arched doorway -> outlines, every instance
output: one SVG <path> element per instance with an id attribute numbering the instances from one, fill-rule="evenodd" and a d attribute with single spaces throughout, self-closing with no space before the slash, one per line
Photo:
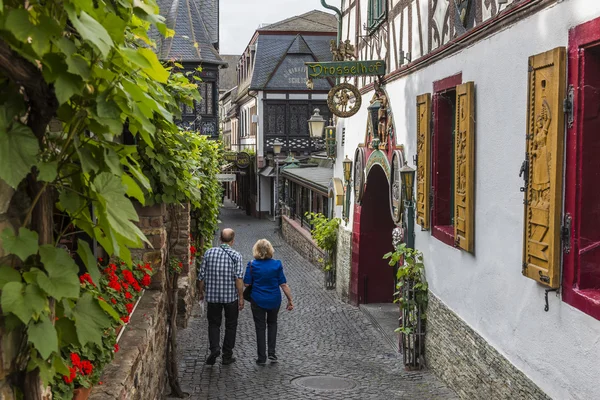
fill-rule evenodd
<path id="1" fill-rule="evenodd" d="M 360 235 L 359 242 L 360 248 L 358 260 L 358 287 L 357 296 L 359 304 L 372 303 L 392 303 L 395 290 L 394 268 L 388 265 L 388 261 L 383 259 L 383 255 L 393 250 L 392 239 L 392 232 L 395 226 L 390 213 L 389 183 L 383 169 L 378 165 L 374 165 L 369 172 L 365 192 L 362 199 L 360 218 Z"/>

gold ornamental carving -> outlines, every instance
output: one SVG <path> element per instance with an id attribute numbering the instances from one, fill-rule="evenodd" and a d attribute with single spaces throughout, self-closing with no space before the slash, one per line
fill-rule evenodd
<path id="1" fill-rule="evenodd" d="M 560 284 L 560 227 L 562 188 L 564 117 L 562 110 L 562 102 L 566 94 L 564 76 L 565 76 L 566 52 L 564 48 L 558 48 L 529 58 L 529 78 L 527 152 L 527 158 L 522 169 L 525 174 L 525 217 L 523 274 L 528 277 L 552 288 L 557 288 Z"/>
<path id="2" fill-rule="evenodd" d="M 355 86 L 348 83 L 341 83 L 341 84 L 334 86 L 329 92 L 327 100 L 328 107 L 332 113 L 339 117 L 346 118 L 356 114 L 361 107 L 362 99 L 360 92 Z"/>
<path id="3" fill-rule="evenodd" d="M 431 184 L 430 179 L 431 152 L 430 148 L 431 115 L 431 96 L 429 93 L 418 96 L 416 101 L 417 115 L 417 161 L 416 184 L 416 221 L 423 231 L 429 229 L 430 191 Z"/>

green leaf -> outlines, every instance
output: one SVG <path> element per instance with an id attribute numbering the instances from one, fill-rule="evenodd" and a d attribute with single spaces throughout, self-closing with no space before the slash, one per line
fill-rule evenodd
<path id="1" fill-rule="evenodd" d="M 93 186 L 97 194 L 101 204 L 101 212 L 110 226 L 110 228 L 123 237 L 135 242 L 139 241 L 140 239 L 147 240 L 142 232 L 130 221 L 138 221 L 139 218 L 131 202 L 125 195 L 125 189 L 122 184 L 121 179 L 109 173 L 100 173 L 93 182 Z"/>
<path id="2" fill-rule="evenodd" d="M 120 50 L 124 57 L 135 64 L 139 67 L 143 69 L 151 69 L 152 65 L 145 56 L 141 54 L 138 50 L 124 47 Z"/>
<path id="3" fill-rule="evenodd" d="M 38 284 L 47 294 L 58 300 L 65 298 L 78 298 L 80 290 L 80 283 L 78 277 L 78 268 L 67 252 L 62 249 L 56 248 L 50 245 L 42 245 L 39 250 L 41 260 L 48 275 L 41 273 L 38 276 Z"/>
<path id="4" fill-rule="evenodd" d="M 116 320 L 114 321 L 120 322 L 120 316 L 118 312 L 109 304 L 105 301 L 101 300 L 97 300 L 101 308 L 105 311 L 111 316 Z"/>
<path id="5" fill-rule="evenodd" d="M 82 56 L 78 54 L 74 54 L 66 58 L 66 62 L 68 67 L 67 71 L 72 74 L 80 77 L 84 80 L 88 80 L 90 76 L 90 68 L 88 60 Z"/>
<path id="6" fill-rule="evenodd" d="M 74 192 L 69 190 L 65 190 L 60 192 L 59 197 L 60 205 L 67 211 L 71 214 L 77 213 L 85 204 L 85 200 L 81 196 Z"/>
<path id="7" fill-rule="evenodd" d="M 38 163 L 37 167 L 39 171 L 38 180 L 46 182 L 52 182 L 56 179 L 57 175 L 58 161 L 52 161 L 50 162 L 42 162 Z"/>
<path id="8" fill-rule="evenodd" d="M 7 252 L 17 255 L 23 262 L 30 256 L 36 253 L 38 249 L 38 233 L 25 228 L 19 228 L 19 235 L 15 236 L 13 231 L 9 227 L 2 232 L 2 240 L 4 248 Z"/>
<path id="9" fill-rule="evenodd" d="M 74 313 L 75 324 L 78 340 L 83 347 L 88 343 L 95 343 L 102 347 L 102 338 L 104 330 L 111 326 L 111 321 L 97 302 L 90 293 L 85 293 L 78 301 Z"/>
<path id="10" fill-rule="evenodd" d="M 26 285 L 20 282 L 9 282 L 4 285 L 1 297 L 1 302 L 4 313 L 11 313 L 17 316 L 23 323 L 27 324 L 33 317 L 38 315 L 46 306 L 46 299 L 36 284 Z"/>
<path id="11" fill-rule="evenodd" d="M 19 122 L 14 120 L 15 115 L 9 109 L 4 106 L 0 106 L 0 177 L 13 188 L 17 187 L 21 181 L 25 178 L 37 161 L 36 157 L 39 149 L 38 141 L 29 128 Z"/>
<path id="12" fill-rule="evenodd" d="M 0 289 L 1 291 L 4 285 L 10 282 L 21 282 L 22 280 L 21 274 L 13 268 L 8 266 L 0 266 Z"/>
<path id="13" fill-rule="evenodd" d="M 57 354 L 53 357 L 53 361 L 52 363 L 53 367 L 58 374 L 69 376 L 70 372 L 67 365 L 64 362 L 59 354 Z"/>
<path id="14" fill-rule="evenodd" d="M 72 345 L 79 346 L 79 342 L 77 338 L 77 334 L 74 321 L 70 319 L 66 318 L 60 318 L 55 325 L 58 335 L 59 340 L 61 344 L 61 347 L 66 346 Z"/>
<path id="15" fill-rule="evenodd" d="M 108 54 L 113 46 L 113 41 L 104 27 L 96 20 L 84 11 L 82 11 L 78 18 L 75 12 L 71 7 L 67 7 L 66 10 L 73 25 L 77 30 L 83 39 L 89 42 L 97 48 L 102 54 L 105 59 L 108 55 Z"/>
<path id="16" fill-rule="evenodd" d="M 101 275 L 97 265 L 96 259 L 92 253 L 88 244 L 88 243 L 78 238 L 78 244 L 77 253 L 85 265 L 94 283 L 98 286 L 100 282 Z"/>
<path id="17" fill-rule="evenodd" d="M 53 352 L 58 352 L 58 339 L 56 330 L 54 326 L 47 316 L 41 318 L 39 322 L 30 322 L 28 328 L 28 338 L 44 360 L 48 359 Z"/>
<path id="18" fill-rule="evenodd" d="M 58 100 L 61 105 L 67 102 L 73 95 L 81 93 L 83 88 L 83 83 L 82 79 L 78 76 L 67 73 L 64 73 L 59 75 L 54 85 L 55 89 L 56 96 Z"/>
<path id="19" fill-rule="evenodd" d="M 145 198 L 143 192 L 137 183 L 127 174 L 122 174 L 122 183 L 126 190 L 127 195 L 136 199 L 143 205 L 145 205 Z"/>
<path id="20" fill-rule="evenodd" d="M 163 66 L 159 61 L 155 53 L 151 49 L 147 48 L 141 48 L 138 50 L 150 63 L 151 67 L 143 69 L 146 74 L 157 81 L 162 83 L 166 83 L 169 76 L 169 73 Z"/>

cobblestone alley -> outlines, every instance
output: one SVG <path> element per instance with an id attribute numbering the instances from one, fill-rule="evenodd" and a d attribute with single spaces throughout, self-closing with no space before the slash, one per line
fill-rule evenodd
<path id="1" fill-rule="evenodd" d="M 196 309 L 187 328 L 179 332 L 179 363 L 182 388 L 194 399 L 409 399 L 453 399 L 456 395 L 429 372 L 405 372 L 402 366 L 402 359 L 359 309 L 342 302 L 335 291 L 326 291 L 323 284 L 323 273 L 315 266 L 306 261 L 279 237 L 274 222 L 254 219 L 233 208 L 224 208 L 221 214 L 222 226 L 236 229 L 236 239 L 234 248 L 241 252 L 245 260 L 250 260 L 252 246 L 257 239 L 265 237 L 271 241 L 275 249 L 275 258 L 281 259 L 294 297 L 295 310 L 289 313 L 282 308 L 280 314 L 277 350 L 280 362 L 260 367 L 255 364 L 256 352 L 255 332 L 249 303 L 240 314 L 236 347 L 234 353 L 238 362 L 228 366 L 222 366 L 219 361 L 213 366 L 205 366 L 204 361 L 208 354 L 207 321 Z M 346 379 L 338 382 L 337 390 L 310 389 L 302 386 L 302 376 L 332 376 Z"/>

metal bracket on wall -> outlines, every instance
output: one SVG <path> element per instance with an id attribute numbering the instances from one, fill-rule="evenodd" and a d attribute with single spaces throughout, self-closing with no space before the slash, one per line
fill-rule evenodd
<path id="1" fill-rule="evenodd" d="M 544 311 L 547 312 L 549 311 L 548 294 L 550 292 L 557 292 L 558 290 L 558 288 L 554 288 L 556 289 L 546 289 L 545 292 L 545 304 Z"/>
<path id="2" fill-rule="evenodd" d="M 571 249 L 571 236 L 572 222 L 572 218 L 570 214 L 566 213 L 564 217 L 564 223 L 561 229 L 561 236 L 563 247 L 563 252 L 569 254 Z"/>
<path id="3" fill-rule="evenodd" d="M 568 128 L 572 128 L 574 121 L 574 89 L 573 85 L 569 85 L 567 91 L 567 96 L 564 101 L 563 106 L 563 110 L 566 115 L 567 122 Z"/>

